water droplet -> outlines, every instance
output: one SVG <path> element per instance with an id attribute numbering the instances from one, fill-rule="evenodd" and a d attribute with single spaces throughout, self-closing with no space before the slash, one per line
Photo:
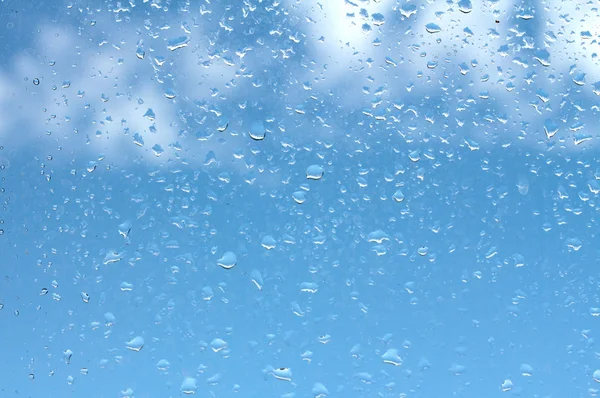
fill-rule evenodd
<path id="1" fill-rule="evenodd" d="M 546 67 L 550 66 L 550 54 L 546 49 L 543 49 L 536 51 L 534 55 L 534 59 L 539 62 L 542 66 Z"/>
<path id="2" fill-rule="evenodd" d="M 371 232 L 370 232 L 367 237 L 367 241 L 371 243 L 375 243 L 380 244 L 384 242 L 385 241 L 389 241 L 389 235 L 385 232 L 382 230 L 376 230 Z"/>
<path id="3" fill-rule="evenodd" d="M 292 194 L 292 196 L 293 200 L 297 203 L 299 204 L 303 204 L 304 203 L 306 199 L 305 195 L 305 191 L 297 191 Z"/>
<path id="4" fill-rule="evenodd" d="M 406 3 L 401 7 L 400 11 L 402 16 L 406 18 L 410 18 L 413 15 L 417 13 L 417 6 L 414 4 L 410 3 Z"/>
<path id="5" fill-rule="evenodd" d="M 34 78 L 33 80 L 33 84 L 35 85 L 39 85 L 40 84 L 40 80 L 38 78 Z"/>
<path id="6" fill-rule="evenodd" d="M 324 174 L 324 168 L 318 165 L 310 165 L 306 170 L 306 175 L 307 179 L 317 180 L 321 179 Z"/>
<path id="7" fill-rule="evenodd" d="M 35 378 L 34 374 L 32 372 L 31 375 L 30 373 L 28 377 L 29 379 L 30 380 L 34 380 Z"/>
<path id="8" fill-rule="evenodd" d="M 39 294 L 41 296 L 43 296 L 47 294 L 48 293 L 48 289 L 46 288 L 42 288 Z"/>
<path id="9" fill-rule="evenodd" d="M 385 18 L 383 14 L 379 13 L 375 13 L 371 15 L 371 16 L 373 23 L 373 25 L 378 26 L 382 26 L 385 22 Z"/>
<path id="10" fill-rule="evenodd" d="M 472 10 L 472 5 L 471 0 L 459 0 L 458 5 L 459 10 L 464 13 L 470 13 Z"/>
<path id="11" fill-rule="evenodd" d="M 190 37 L 186 36 L 182 36 L 169 40 L 167 46 L 168 50 L 173 51 L 188 46 L 190 39 Z"/>
<path id="12" fill-rule="evenodd" d="M 251 279 L 258 289 L 261 290 L 263 289 L 263 279 L 261 273 L 256 269 L 254 269 L 251 273 Z"/>
<path id="13" fill-rule="evenodd" d="M 275 248 L 277 243 L 275 239 L 270 235 L 265 235 L 262 240 L 261 243 L 261 244 L 265 249 L 270 250 Z"/>
<path id="14" fill-rule="evenodd" d="M 327 388 L 321 383 L 316 382 L 318 383 L 315 383 L 312 389 L 312 394 L 313 394 L 315 398 L 321 398 L 325 397 L 329 394 Z"/>
<path id="15" fill-rule="evenodd" d="M 218 352 L 223 350 L 227 348 L 228 346 L 228 344 L 223 340 L 219 338 L 214 338 L 211 343 L 211 347 L 214 352 Z"/>
<path id="16" fill-rule="evenodd" d="M 281 368 L 277 368 L 273 369 L 271 373 L 272 373 L 275 378 L 280 380 L 287 381 L 291 381 L 292 377 L 292 373 L 290 369 L 283 367 L 279 367 Z"/>
<path id="17" fill-rule="evenodd" d="M 64 360 L 66 364 L 70 364 L 71 359 L 73 354 L 72 350 L 68 349 L 63 352 L 63 360 Z"/>
<path id="18" fill-rule="evenodd" d="M 384 363 L 392 364 L 393 365 L 398 366 L 402 365 L 403 361 L 399 355 L 398 350 L 399 349 L 389 348 L 381 357 Z"/>
<path id="19" fill-rule="evenodd" d="M 533 367 L 527 364 L 522 364 L 520 367 L 520 371 L 523 376 L 528 376 L 526 377 L 532 376 L 533 372 Z"/>
<path id="20" fill-rule="evenodd" d="M 127 238 L 131 230 L 132 224 L 130 221 L 126 221 L 118 225 L 118 232 L 123 238 Z"/>
<path id="21" fill-rule="evenodd" d="M 434 33 L 438 33 L 442 30 L 440 26 L 434 23 L 430 23 L 426 25 L 426 30 L 427 32 L 432 34 Z"/>
<path id="22" fill-rule="evenodd" d="M 174 89 L 170 88 L 169 88 L 165 90 L 164 95 L 167 99 L 173 99 L 176 97 L 176 93 Z"/>
<path id="23" fill-rule="evenodd" d="M 566 246 L 575 251 L 577 251 L 581 248 L 583 243 L 582 244 L 581 240 L 575 237 L 571 238 L 566 239 Z"/>
<path id="24" fill-rule="evenodd" d="M 253 122 L 250 128 L 249 135 L 253 140 L 259 141 L 264 139 L 266 135 L 266 130 L 263 123 L 259 121 L 254 121 L 256 122 Z"/>
<path id="25" fill-rule="evenodd" d="M 81 292 L 81 297 L 83 302 L 85 303 L 89 303 L 90 299 L 89 293 L 88 295 L 86 292 Z"/>
<path id="26" fill-rule="evenodd" d="M 126 343 L 126 348 L 133 351 L 139 352 L 144 346 L 144 341 L 143 337 L 139 336 L 133 338 L 133 339 Z"/>
<path id="27" fill-rule="evenodd" d="M 573 81 L 576 85 L 581 86 L 585 85 L 585 80 L 586 74 L 582 72 L 578 72 L 573 78 Z"/>
<path id="28" fill-rule="evenodd" d="M 235 254 L 235 253 L 228 251 L 223 254 L 222 257 L 217 260 L 217 264 L 222 267 L 226 269 L 230 269 L 234 267 L 237 263 L 237 258 Z"/>
<path id="29" fill-rule="evenodd" d="M 399 203 L 403 201 L 404 199 L 404 195 L 403 193 L 399 188 L 393 195 L 392 197 L 395 201 Z"/>
<path id="30" fill-rule="evenodd" d="M 501 389 L 504 393 L 505 392 L 512 390 L 513 386 L 513 382 L 509 379 L 506 379 L 501 385 Z"/>
<path id="31" fill-rule="evenodd" d="M 106 255 L 103 261 L 104 264 L 107 265 L 113 263 L 119 262 L 122 258 L 123 254 L 112 251 L 109 251 Z"/>
<path id="32" fill-rule="evenodd" d="M 318 286 L 316 283 L 308 282 L 301 282 L 299 286 L 301 292 L 314 293 L 316 293 L 318 290 Z"/>
<path id="33" fill-rule="evenodd" d="M 218 122 L 217 127 L 217 131 L 222 132 L 226 131 L 226 128 L 227 130 L 229 124 L 229 120 L 225 119 L 222 119 Z"/>
<path id="34" fill-rule="evenodd" d="M 181 385 L 180 389 L 181 393 L 188 395 L 195 394 L 197 390 L 197 381 L 195 378 L 189 377 L 185 377 Z"/>
<path id="35" fill-rule="evenodd" d="M 157 369 L 161 371 L 166 371 L 170 368 L 170 364 L 168 360 L 164 359 L 162 359 L 158 361 L 156 365 Z"/>
<path id="36" fill-rule="evenodd" d="M 145 52 L 143 48 L 142 47 L 138 47 L 136 50 L 136 57 L 139 59 L 144 59 L 145 55 Z"/>

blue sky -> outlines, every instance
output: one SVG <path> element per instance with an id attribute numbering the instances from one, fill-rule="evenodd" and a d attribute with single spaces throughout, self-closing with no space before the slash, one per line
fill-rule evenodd
<path id="1" fill-rule="evenodd" d="M 580 1 L 551 4 L 535 1 L 278 1 L 209 2 L 157 1 L 24 3 L 16 0 L 0 2 L 0 30 L 3 46 L 0 62 L 0 277 L 1 396 L 108 397 L 397 397 L 595 396 L 600 380 L 594 338 L 600 314 L 596 206 L 600 183 L 597 154 L 600 83 L 598 6 Z"/>

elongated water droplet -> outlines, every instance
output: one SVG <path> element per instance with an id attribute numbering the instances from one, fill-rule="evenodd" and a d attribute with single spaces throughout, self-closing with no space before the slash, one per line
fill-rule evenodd
<path id="1" fill-rule="evenodd" d="M 168 50 L 173 51 L 188 46 L 190 39 L 190 37 L 186 36 L 182 36 L 180 37 L 174 38 L 168 41 L 167 48 Z"/>
<path id="2" fill-rule="evenodd" d="M 440 26 L 434 23 L 430 23 L 426 25 L 426 31 L 431 34 L 438 33 L 442 30 Z"/>

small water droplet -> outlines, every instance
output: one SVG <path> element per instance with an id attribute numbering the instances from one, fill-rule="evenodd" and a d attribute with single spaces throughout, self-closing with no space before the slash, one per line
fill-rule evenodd
<path id="1" fill-rule="evenodd" d="M 81 297 L 83 302 L 85 303 L 89 303 L 90 299 L 89 293 L 88 295 L 86 292 L 81 292 Z"/>
<path id="2" fill-rule="evenodd" d="M 40 80 L 38 78 L 34 78 L 33 80 L 33 84 L 35 85 L 39 85 L 40 84 Z"/>

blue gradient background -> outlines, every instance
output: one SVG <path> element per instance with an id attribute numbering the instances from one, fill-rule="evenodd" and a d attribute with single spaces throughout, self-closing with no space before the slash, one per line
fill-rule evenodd
<path id="1" fill-rule="evenodd" d="M 597 139 L 600 88 L 598 7 L 586 2 L 490 1 L 400 1 L 229 1 L 34 2 L 0 1 L 0 202 L 0 397 L 177 397 L 186 378 L 196 378 L 196 397 L 313 397 L 325 392 L 332 397 L 583 397 L 597 394 L 594 371 L 600 368 L 594 340 L 600 313 L 596 200 L 600 191 Z M 228 271 L 216 263 L 229 250 L 237 255 L 237 265 Z M 382 355 L 395 348 L 402 359 L 400 367 L 383 362 Z M 265 126 L 265 140 L 255 141 L 248 134 L 257 122 Z M 313 164 L 324 168 L 321 180 L 306 179 L 306 169 Z M 145 341 L 141 351 L 129 350 L 126 343 L 139 336 Z M 278 368 L 290 368 L 291 381 L 277 380 Z M 188 44 L 171 52 L 168 45 L 185 36 Z M 261 244 L 267 235 L 277 242 L 270 251 Z M 438 24 L 442 31 L 428 34 L 426 24 Z M 226 349 L 214 351 L 215 339 L 226 341 Z M 317 292 L 301 291 L 303 283 L 313 283 Z M 304 190 L 306 201 L 300 204 L 292 196 Z M 169 361 L 168 369 L 157 369 L 160 360 Z M 262 290 L 253 282 L 260 275 Z"/>

